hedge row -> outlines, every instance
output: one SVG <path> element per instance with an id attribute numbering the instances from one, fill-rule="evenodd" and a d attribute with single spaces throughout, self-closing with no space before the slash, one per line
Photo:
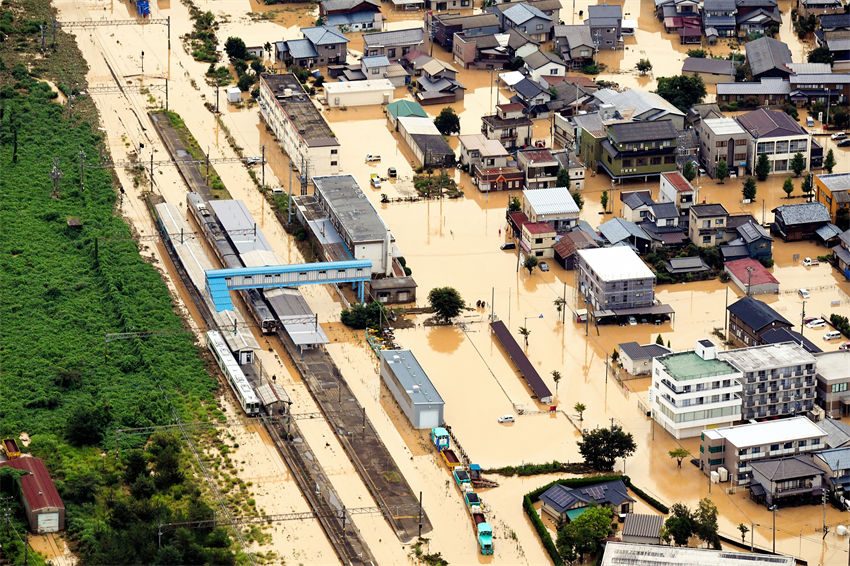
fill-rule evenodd
<path id="1" fill-rule="evenodd" d="M 525 464 L 517 466 L 507 466 L 499 468 L 484 470 L 484 473 L 506 476 L 529 476 L 554 473 L 564 473 L 581 474 L 592 473 L 593 469 L 583 462 L 573 463 L 563 463 L 556 460 L 551 462 L 540 464 Z"/>

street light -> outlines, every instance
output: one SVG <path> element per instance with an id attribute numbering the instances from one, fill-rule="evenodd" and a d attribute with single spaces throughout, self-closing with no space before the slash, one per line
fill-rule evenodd
<path id="1" fill-rule="evenodd" d="M 543 313 L 539 313 L 541 314 L 534 316 L 536 315 L 526 316 L 524 317 L 524 321 L 523 326 L 525 327 L 527 324 L 527 320 L 532 318 L 543 319 L 544 317 Z"/>
<path id="2" fill-rule="evenodd" d="M 776 551 L 776 516 L 777 504 L 772 504 L 769 509 L 772 511 L 773 527 L 773 535 L 772 550 L 775 555 Z"/>

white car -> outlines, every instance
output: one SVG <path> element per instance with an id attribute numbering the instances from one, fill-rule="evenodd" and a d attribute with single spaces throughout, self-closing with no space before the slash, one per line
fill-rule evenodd
<path id="1" fill-rule="evenodd" d="M 515 418 L 513 415 L 507 414 L 508 415 L 503 415 L 497 418 L 498 423 L 511 423 L 515 422 Z"/>
<path id="2" fill-rule="evenodd" d="M 810 258 L 811 257 L 806 257 L 802 262 L 802 266 L 808 267 L 812 266 L 819 265 L 819 260 Z"/>
<path id="3" fill-rule="evenodd" d="M 631 326 L 635 326 L 638 324 L 637 321 L 636 317 L 632 316 L 629 316 L 631 317 L 628 317 L 628 324 Z"/>
<path id="4" fill-rule="evenodd" d="M 820 318 L 817 318 L 807 323 L 806 322 L 806 327 L 812 329 L 821 328 L 825 326 L 826 326 L 826 321 Z"/>
<path id="5" fill-rule="evenodd" d="M 846 132 L 840 131 L 842 132 L 837 132 L 831 135 L 831 139 L 834 140 L 838 140 L 846 138 L 847 136 Z"/>
<path id="6" fill-rule="evenodd" d="M 833 331 L 826 332 L 823 337 L 823 340 L 829 341 L 841 338 L 842 334 L 838 331 L 833 330 Z"/>
<path id="7" fill-rule="evenodd" d="M 802 288 L 798 290 L 798 294 L 804 299 L 808 300 L 810 297 L 810 293 L 807 288 Z"/>
<path id="8" fill-rule="evenodd" d="M 381 161 L 381 156 L 378 154 L 367 154 L 365 160 L 367 162 L 377 162 Z"/>
<path id="9" fill-rule="evenodd" d="M 550 269 L 547 263 L 545 262 L 541 262 L 540 261 L 539 266 L 540 271 L 544 272 L 548 272 Z"/>

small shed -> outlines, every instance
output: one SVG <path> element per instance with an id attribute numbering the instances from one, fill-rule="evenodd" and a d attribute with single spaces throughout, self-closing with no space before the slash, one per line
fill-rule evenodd
<path id="1" fill-rule="evenodd" d="M 237 87 L 228 87 L 226 92 L 228 103 L 235 104 L 241 102 L 241 90 Z"/>
<path id="2" fill-rule="evenodd" d="M 661 515 L 656 515 L 631 513 L 626 516 L 622 530 L 621 537 L 623 542 L 643 544 L 661 544 L 661 539 L 660 534 L 664 519 Z"/>
<path id="3" fill-rule="evenodd" d="M 402 277 L 388 277 L 380 279 L 374 279 L 368 283 L 369 293 L 373 299 L 385 304 L 394 304 L 415 302 L 417 285 L 413 278 L 408 276 Z"/>
<path id="4" fill-rule="evenodd" d="M 627 342 L 618 345 L 619 360 L 625 370 L 632 376 L 649 375 L 651 372 L 653 358 L 671 353 L 670 349 L 658 344 L 652 344 L 640 345 L 636 342 Z"/>
<path id="5" fill-rule="evenodd" d="M 779 291 L 779 281 L 759 261 L 749 258 L 743 258 L 737 260 L 726 262 L 724 269 L 730 276 L 731 280 L 747 295 L 768 294 L 768 293 L 777 294 Z"/>
<path id="6" fill-rule="evenodd" d="M 326 103 L 330 108 L 345 107 L 351 107 L 388 104 L 392 98 L 395 86 L 386 78 L 369 80 L 333 82 L 323 84 L 326 97 Z"/>
<path id="7" fill-rule="evenodd" d="M 387 387 L 412 425 L 416 429 L 429 429 L 440 426 L 444 423 L 444 402 L 441 397 L 412 352 L 408 350 L 381 350 L 380 355 L 380 374 Z"/>
<path id="8" fill-rule="evenodd" d="M 41 459 L 25 456 L 0 463 L 0 466 L 10 467 L 27 473 L 19 479 L 21 496 L 31 532 L 39 534 L 57 532 L 65 529 L 65 508 L 63 503 L 46 467 Z"/>

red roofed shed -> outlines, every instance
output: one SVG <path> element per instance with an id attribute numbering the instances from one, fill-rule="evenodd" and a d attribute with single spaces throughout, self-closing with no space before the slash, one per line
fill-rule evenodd
<path id="1" fill-rule="evenodd" d="M 35 533 L 50 533 L 64 530 L 65 516 L 65 507 L 45 465 L 41 459 L 33 457 L 23 457 L 4 462 L 0 462 L 0 466 L 5 466 L 26 472 L 20 479 L 22 502 L 26 511 L 31 531 Z"/>
<path id="2" fill-rule="evenodd" d="M 732 281 L 744 292 L 748 295 L 753 295 L 779 292 L 779 281 L 758 261 L 751 258 L 744 258 L 738 260 L 730 261 L 725 264 L 725 271 L 729 274 Z"/>

